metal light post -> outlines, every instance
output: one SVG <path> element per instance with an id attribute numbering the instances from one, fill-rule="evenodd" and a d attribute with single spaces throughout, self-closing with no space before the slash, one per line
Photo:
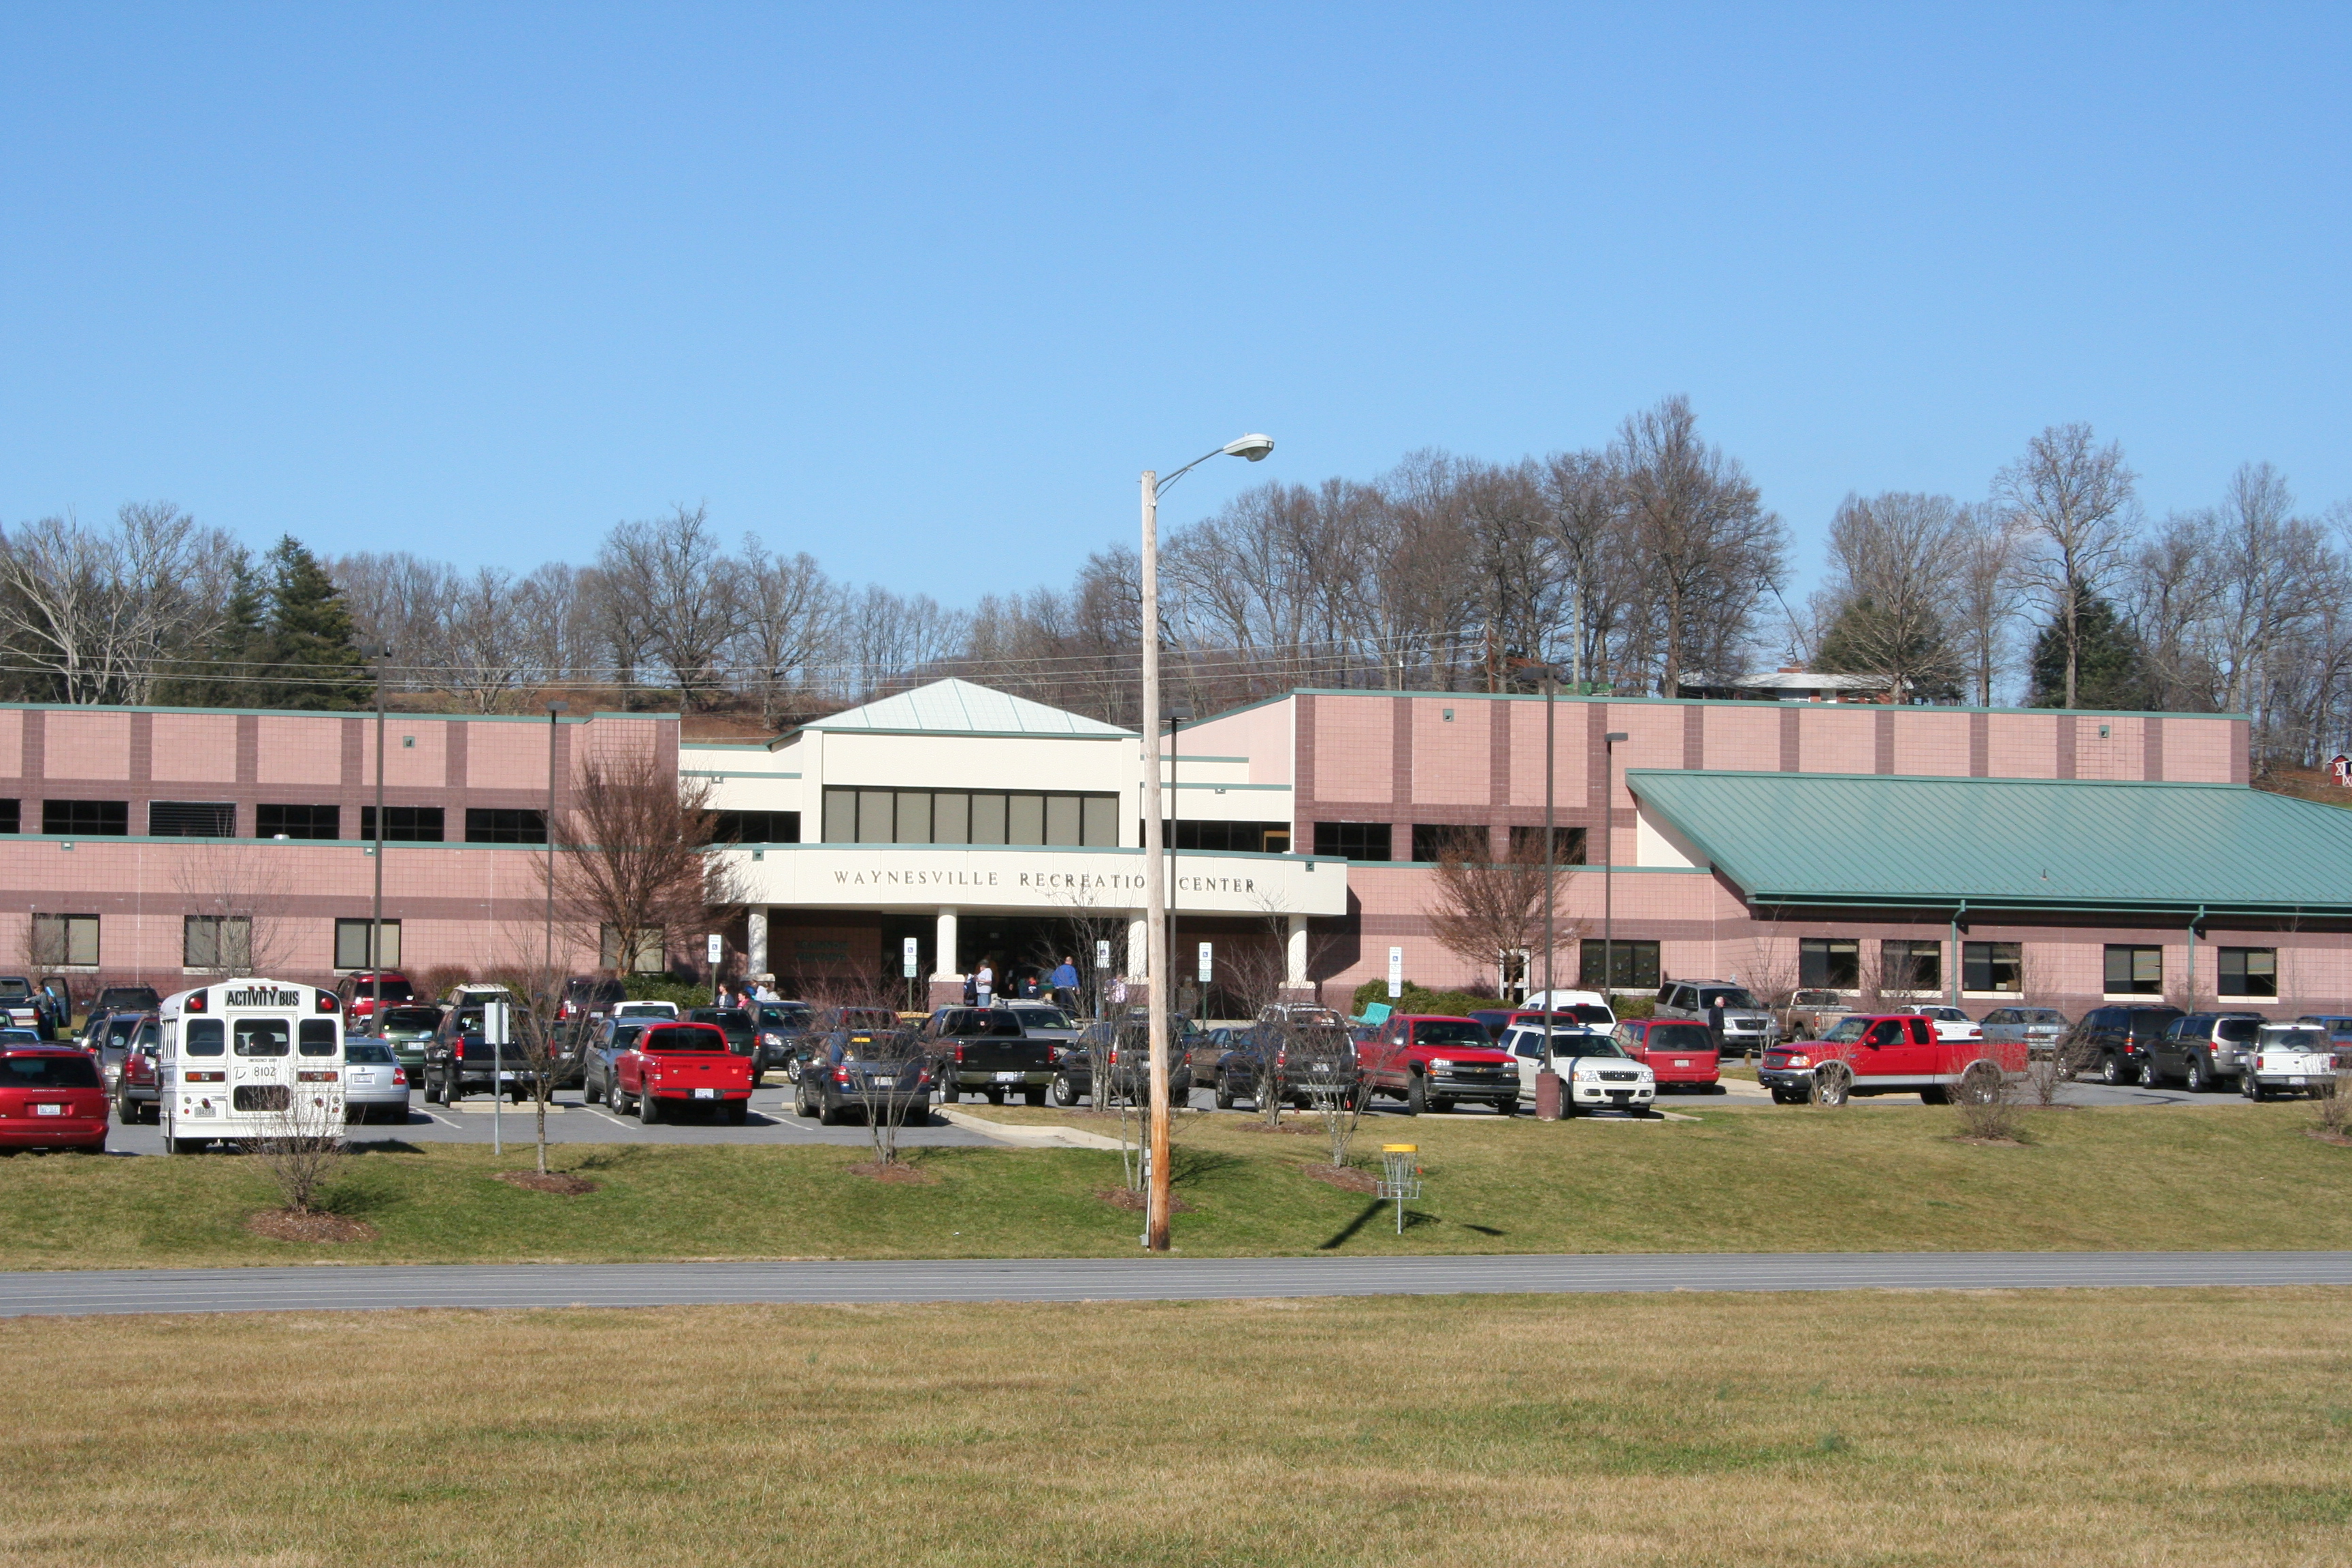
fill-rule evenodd
<path id="1" fill-rule="evenodd" d="M 376 731 L 375 739 L 375 802 L 373 816 L 373 881 L 369 953 L 372 995 L 371 1026 L 380 1037 L 383 1035 L 382 984 L 383 956 L 382 949 L 384 821 L 385 731 L 385 678 L 391 649 L 386 643 L 371 643 L 361 651 L 375 664 Z"/>
<path id="2" fill-rule="evenodd" d="M 1169 1246 L 1170 1136 L 1168 1003 L 1167 919 L 1160 770 L 1158 753 L 1158 723 L 1160 711 L 1157 550 L 1157 504 L 1162 483 L 1153 469 L 1140 475 L 1141 517 L 1140 591 L 1141 713 L 1146 737 L 1143 773 L 1144 858 L 1146 878 L 1148 1036 L 1150 1043 L 1150 1125 L 1147 1156 L 1150 1165 L 1144 1243 L 1151 1251 L 1166 1251 Z M 1214 455 L 1234 455 L 1254 462 L 1263 459 L 1275 447 L 1271 437 L 1256 434 L 1241 437 L 1169 474 L 1167 486 Z"/>
<path id="3" fill-rule="evenodd" d="M 1544 866 L 1546 903 L 1544 923 L 1545 953 L 1542 1064 L 1537 1078 L 1537 1110 L 1540 1119 L 1557 1119 L 1561 1112 L 1559 1079 L 1553 1065 L 1553 1016 L 1557 1007 L 1554 974 L 1556 883 L 1555 862 L 1555 761 L 1556 668 L 1548 664 L 1544 667 L 1545 732 L 1545 763 Z"/>
<path id="4" fill-rule="evenodd" d="M 1614 984 L 1613 945 L 1613 745 L 1628 739 L 1628 732 L 1611 731 L 1604 733 L 1604 787 L 1601 822 L 1604 875 L 1604 970 L 1601 990 L 1604 999 L 1613 994 Z"/>
<path id="5" fill-rule="evenodd" d="M 543 976 L 551 988 L 556 985 L 552 972 L 552 933 L 555 873 L 557 774 L 557 746 L 559 716 L 568 710 L 568 701 L 551 700 L 545 704 L 550 721 L 548 750 L 548 802 L 545 818 L 546 879 Z M 551 1033 L 557 1018 L 556 999 L 551 996 L 545 1003 L 549 1010 L 544 1016 L 548 1028 Z"/>

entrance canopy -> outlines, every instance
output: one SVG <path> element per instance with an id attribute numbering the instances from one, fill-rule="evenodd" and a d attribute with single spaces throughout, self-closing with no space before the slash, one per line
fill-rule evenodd
<path id="1" fill-rule="evenodd" d="M 1141 910 L 1145 901 L 1143 851 L 1130 847 L 824 844 L 819 843 L 727 851 L 745 901 L 759 905 L 879 910 L 986 909 L 1040 914 Z M 1180 910 L 1248 915 L 1340 916 L 1347 909 L 1347 862 L 1286 855 L 1179 852 L 1168 858 L 1170 900 Z"/>

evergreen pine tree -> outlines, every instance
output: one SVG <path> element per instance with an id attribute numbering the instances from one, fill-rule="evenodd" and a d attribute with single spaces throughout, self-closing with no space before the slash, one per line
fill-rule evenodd
<path id="1" fill-rule="evenodd" d="M 241 549 L 232 567 L 232 587 L 223 609 L 223 621 L 173 676 L 158 684 L 155 700 L 165 706 L 250 708 L 265 704 L 258 679 L 266 674 L 270 654 L 265 626 L 268 597 L 264 584 Z"/>
<path id="2" fill-rule="evenodd" d="M 2148 699 L 2143 651 L 2137 635 L 2121 619 L 2108 602 L 2095 595 L 2084 595 L 2078 611 L 2077 707 L 2087 709 L 2134 709 L 2147 706 Z M 2066 653 L 2064 616 L 2055 615 L 2036 638 L 2031 660 L 2032 706 L 2046 708 L 2064 707 Z"/>
<path id="3" fill-rule="evenodd" d="M 336 584 L 314 555 L 291 536 L 285 536 L 268 553 L 270 575 L 265 638 L 270 670 L 251 705 L 293 709 L 341 710 L 364 708 L 372 701 L 372 688 L 362 675 L 366 664 L 354 641 L 354 624 Z"/>

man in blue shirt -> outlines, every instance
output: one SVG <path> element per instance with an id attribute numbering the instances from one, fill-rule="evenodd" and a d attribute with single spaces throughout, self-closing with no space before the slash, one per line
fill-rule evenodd
<path id="1" fill-rule="evenodd" d="M 1072 957 L 1066 955 L 1059 965 L 1052 972 L 1051 980 L 1054 1000 L 1066 1009 L 1075 1009 L 1076 1003 L 1076 994 L 1079 983 L 1078 974 Z"/>

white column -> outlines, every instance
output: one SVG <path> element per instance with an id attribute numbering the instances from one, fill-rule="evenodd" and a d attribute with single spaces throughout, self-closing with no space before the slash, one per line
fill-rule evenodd
<path id="1" fill-rule="evenodd" d="M 957 967 L 959 910 L 953 907 L 940 907 L 937 912 L 935 960 L 932 980 L 959 981 L 963 977 Z"/>
<path id="2" fill-rule="evenodd" d="M 1286 958 L 1286 986 L 1303 989 L 1307 984 L 1308 925 L 1307 915 L 1294 913 L 1287 916 L 1287 934 Z"/>
<path id="3" fill-rule="evenodd" d="M 1146 977 L 1148 967 L 1146 961 L 1149 950 L 1148 923 L 1144 914 L 1138 912 L 1131 915 L 1129 924 L 1127 944 L 1126 974 L 1130 981 L 1140 981 Z"/>
<path id="4" fill-rule="evenodd" d="M 749 910 L 747 917 L 747 958 L 749 973 L 753 976 L 769 972 L 769 909 L 765 906 L 753 905 Z"/>

